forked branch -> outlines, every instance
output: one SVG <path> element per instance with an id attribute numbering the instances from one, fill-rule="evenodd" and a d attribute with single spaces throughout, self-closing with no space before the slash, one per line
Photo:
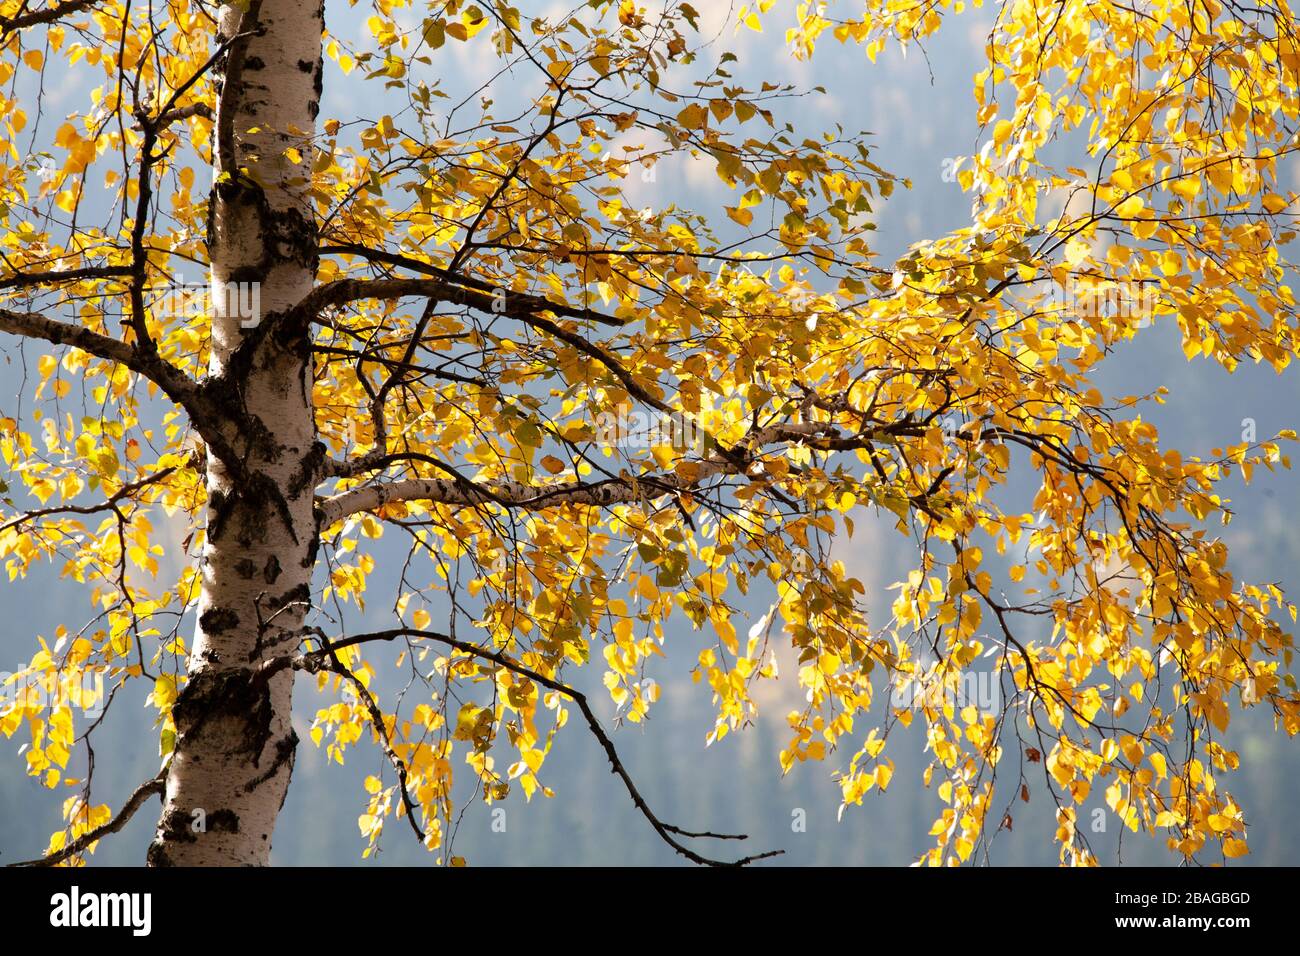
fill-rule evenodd
<path id="1" fill-rule="evenodd" d="M 844 437 L 829 423 L 807 422 L 775 425 L 753 431 L 736 446 L 709 457 L 689 462 L 678 471 L 606 478 L 598 481 L 569 481 L 537 486 L 514 481 L 482 482 L 469 479 L 443 464 L 418 455 L 418 459 L 450 473 L 448 478 L 412 478 L 381 481 L 353 488 L 321 501 L 322 528 L 356 513 L 373 511 L 389 503 L 415 501 L 472 506 L 493 503 L 506 507 L 538 510 L 566 505 L 607 506 L 691 490 L 717 475 L 744 475 L 763 449 L 781 442 L 803 442 L 812 447 L 863 448 L 885 435 L 898 432 L 893 425 Z M 400 462 L 405 456 L 386 456 L 385 461 Z"/>
<path id="2" fill-rule="evenodd" d="M 365 643 L 390 641 L 403 637 L 428 640 L 445 645 L 472 657 L 491 662 L 511 672 L 570 699 L 577 705 L 589 728 L 600 744 L 611 764 L 611 771 L 619 777 L 637 809 L 662 839 L 679 854 L 697 864 L 713 866 L 741 866 L 781 854 L 781 850 L 769 851 L 730 861 L 709 858 L 689 848 L 676 838 L 691 839 L 706 838 L 728 840 L 745 840 L 747 835 L 689 831 L 660 820 L 649 807 L 623 763 L 613 743 L 593 711 L 585 694 L 569 685 L 544 675 L 501 652 L 481 647 L 438 632 L 411 628 L 397 628 L 358 635 L 330 642 L 324 648 L 291 657 L 274 658 L 263 666 L 266 671 L 272 672 L 289 667 L 311 673 L 336 670 L 338 649 Z M 408 801 L 403 773 L 403 799 Z"/>
<path id="3" fill-rule="evenodd" d="M 165 772 L 139 786 L 131 795 L 118 813 L 106 823 L 83 834 L 57 851 L 38 859 L 13 863 L 8 865 L 16 867 L 56 866 L 79 854 L 104 837 L 121 830 L 150 797 L 162 794 L 165 788 Z"/>

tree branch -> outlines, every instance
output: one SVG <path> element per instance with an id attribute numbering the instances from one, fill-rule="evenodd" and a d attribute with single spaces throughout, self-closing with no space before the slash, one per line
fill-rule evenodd
<path id="1" fill-rule="evenodd" d="M 372 511 L 392 502 L 419 501 L 470 506 L 495 503 L 505 507 L 538 510 L 567 505 L 606 506 L 642 500 L 648 492 L 653 496 L 693 490 L 709 478 L 724 474 L 745 476 L 758 450 L 781 441 L 798 441 L 829 450 L 845 450 L 866 447 L 874 440 L 895 431 L 889 426 L 848 437 L 823 434 L 836 431 L 829 423 L 811 422 L 769 426 L 751 433 L 733 448 L 720 450 L 717 455 L 687 463 L 695 466 L 684 475 L 675 471 L 635 476 L 627 475 L 589 482 L 579 481 L 558 482 L 547 485 L 531 485 L 515 481 L 503 481 L 487 484 L 469 479 L 450 466 L 420 453 L 400 453 L 337 463 L 326 474 L 343 475 L 355 473 L 358 468 L 378 468 L 404 460 L 422 461 L 448 473 L 449 478 L 408 478 L 363 485 L 324 499 L 320 504 L 322 527 L 357 513 Z"/>
<path id="2" fill-rule="evenodd" d="M 147 354 L 127 343 L 80 326 L 54 320 L 38 313 L 22 312 L 0 309 L 0 331 L 28 338 L 43 340 L 52 344 L 72 346 L 100 358 L 123 365 L 153 381 L 172 399 L 189 410 L 199 398 L 200 388 L 198 383 L 183 372 L 156 354 Z"/>
<path id="3" fill-rule="evenodd" d="M 0 533 L 44 517 L 62 514 L 92 515 L 106 511 L 112 511 L 122 518 L 118 503 L 146 486 L 162 480 L 175 471 L 175 467 L 168 467 L 160 471 L 134 482 L 124 485 L 103 502 L 95 505 L 66 505 L 41 509 L 24 513 L 0 526 Z"/>
<path id="4" fill-rule="evenodd" d="M 94 6 L 97 0 L 67 0 L 39 10 L 27 11 L 11 18 L 0 18 L 0 38 L 6 37 L 13 31 L 36 25 L 53 23 L 63 17 L 77 13 Z"/>
<path id="5" fill-rule="evenodd" d="M 491 295 L 500 287 L 482 279 L 454 274 L 434 265 L 402 255 L 381 250 L 375 250 L 360 244 L 345 243 L 319 247 L 320 254 L 341 254 L 356 255 L 367 260 L 397 267 L 406 268 L 465 288 L 479 291 Z M 527 304 L 535 310 L 549 311 L 558 316 L 592 321 L 613 327 L 621 327 L 627 324 L 625 320 L 586 308 L 572 306 L 537 295 L 513 292 L 508 292 L 508 297 Z"/>
<path id="6" fill-rule="evenodd" d="M 122 365 L 155 383 L 165 395 L 187 412 L 191 423 L 221 460 L 238 468 L 238 459 L 221 433 L 223 417 L 214 407 L 203 386 L 155 352 L 146 352 L 130 344 L 81 326 L 61 322 L 37 313 L 0 309 L 0 331 L 23 337 L 76 348 L 102 359 Z"/>
<path id="7" fill-rule="evenodd" d="M 200 116 L 211 121 L 213 117 L 213 110 L 207 103 L 195 102 L 182 107 L 167 110 L 159 114 L 154 120 L 157 127 L 162 128 L 172 123 L 195 116 Z"/>
<path id="8" fill-rule="evenodd" d="M 704 478 L 726 469 L 726 462 L 710 462 L 707 476 L 702 474 L 689 483 L 674 474 L 649 475 L 636 479 L 609 479 L 598 482 L 568 482 L 537 486 L 508 481 L 485 485 L 459 478 L 422 478 L 402 479 L 372 484 L 348 490 L 325 500 L 321 506 L 323 527 L 352 514 L 371 511 L 393 502 L 416 501 L 472 506 L 493 503 L 508 507 L 536 510 L 567 505 L 607 506 L 637 500 L 644 496 L 643 488 L 663 494 L 692 487 Z"/>
<path id="9" fill-rule="evenodd" d="M 18 272 L 0 279 L 0 290 L 15 288 L 25 288 L 38 285 L 54 284 L 100 278 L 129 277 L 133 271 L 131 266 L 102 266 L 63 270 L 26 273 Z"/>
<path id="10" fill-rule="evenodd" d="M 737 840 L 749 839 L 746 835 L 688 831 L 662 821 L 650 809 L 621 760 L 613 743 L 591 708 L 585 694 L 562 682 L 549 678 L 500 652 L 487 649 L 438 632 L 407 628 L 399 628 L 353 636 L 328 643 L 325 648 L 288 658 L 273 659 L 263 666 L 272 671 L 288 667 L 313 673 L 323 670 L 332 670 L 336 650 L 368 642 L 389 641 L 402 637 L 425 639 L 444 644 L 470 656 L 489 661 L 571 699 L 576 704 L 611 764 L 611 771 L 619 777 L 637 809 L 663 840 L 679 854 L 698 864 L 713 866 L 741 866 L 781 854 L 780 850 L 765 852 L 731 861 L 720 861 L 703 856 L 682 844 L 674 837 Z"/>
<path id="11" fill-rule="evenodd" d="M 151 796 L 163 793 L 165 788 L 165 772 L 143 784 L 134 791 L 117 815 L 106 823 L 82 835 L 56 852 L 38 859 L 7 864 L 13 867 L 32 867 L 55 866 L 80 853 L 105 836 L 120 831 Z"/>
<path id="12" fill-rule="evenodd" d="M 329 641 L 322 632 L 316 632 L 326 647 L 321 651 L 315 652 L 310 664 L 299 664 L 295 659 L 291 666 L 314 673 L 323 670 L 338 674 L 350 682 L 366 708 L 372 724 L 380 738 L 382 748 L 397 774 L 402 799 L 411 828 L 421 843 L 427 842 L 427 835 L 416 819 L 416 806 L 408 790 L 408 767 L 395 750 L 381 711 L 366 685 L 345 665 L 339 660 L 335 652 L 341 645 Z M 262 666 L 262 677 L 268 677 L 281 667 L 276 666 L 273 659 L 270 666 Z"/>
<path id="13" fill-rule="evenodd" d="M 434 298 L 506 316 L 530 323 L 542 312 L 619 327 L 625 324 L 622 320 L 589 309 L 573 307 L 531 294 L 511 291 L 482 282 L 466 280 L 453 276 L 422 278 L 364 279 L 349 278 L 331 281 L 315 288 L 291 312 L 296 322 L 309 323 L 326 308 L 366 299 L 396 299 L 406 297 Z"/>

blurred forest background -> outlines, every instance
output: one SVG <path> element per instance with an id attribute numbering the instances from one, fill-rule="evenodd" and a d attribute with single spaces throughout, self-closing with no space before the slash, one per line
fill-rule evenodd
<path id="1" fill-rule="evenodd" d="M 670 629 L 658 678 L 663 693 L 646 724 L 618 726 L 612 739 L 656 814 L 684 828 L 749 833 L 747 852 L 781 848 L 785 855 L 764 864 L 906 865 L 931 843 L 926 833 L 941 804 L 919 779 L 928 759 L 920 733 L 892 737 L 887 753 L 898 765 L 890 789 L 838 814 L 840 790 L 831 775 L 850 754 L 829 754 L 825 762 L 800 764 L 782 778 L 776 755 L 785 744 L 785 715 L 797 701 L 790 667 L 755 725 L 706 748 L 712 717 L 708 688 L 690 683 L 699 640 L 678 617 Z M 765 34 L 733 31 L 725 3 L 702 3 L 701 34 L 718 36 L 711 53 L 737 52 L 732 75 L 754 88 L 764 80 L 825 89 L 788 104 L 785 112 L 799 133 L 869 130 L 874 163 L 913 182 L 876 208 L 878 254 L 883 265 L 912 243 L 967 223 L 971 201 L 951 178 L 951 160 L 981 146 L 971 98 L 971 76 L 980 68 L 992 10 L 976 10 L 951 19 L 927 49 L 891 50 L 872 65 L 857 47 L 842 49 L 826 39 L 814 64 L 796 63 L 785 53 L 775 19 Z M 557 796 L 524 802 L 521 792 L 490 808 L 466 789 L 451 851 L 474 865 L 680 864 L 636 812 L 593 737 L 572 720 L 540 774 Z M 1156 327 L 1116 354 L 1099 386 L 1109 395 L 1139 394 L 1168 386 L 1169 402 L 1142 411 L 1159 426 L 1164 444 L 1194 455 L 1240 440 L 1249 419 L 1262 439 L 1298 423 L 1300 376 L 1244 366 L 1233 376 L 1203 359 L 1185 361 L 1175 329 Z M 307 736 L 313 713 L 329 701 L 303 676 L 295 705 L 299 747 L 293 783 L 273 840 L 277 865 L 357 865 L 365 844 L 355 821 L 364 808 L 363 778 L 387 770 L 384 755 L 368 743 L 352 750 L 347 766 L 329 765 Z M 1242 755 L 1242 769 L 1220 782 L 1247 811 L 1251 852 L 1240 864 L 1290 864 L 1300 859 L 1300 821 L 1293 812 L 1300 775 L 1300 744 L 1272 730 L 1271 715 L 1261 711 L 1234 720 L 1227 742 Z M 1211 531 L 1227 539 L 1237 577 L 1282 585 L 1292 602 L 1300 598 L 1300 531 L 1296 523 L 1300 474 L 1260 472 L 1251 486 L 1232 484 L 1234 522 Z M 90 617 L 86 592 L 47 569 L 24 580 L 0 582 L 0 671 L 17 671 L 37 647 L 36 637 Z M 48 791 L 25 774 L 20 735 L 0 742 L 0 863 L 36 857 L 61 823 L 60 807 L 69 790 Z M 158 736 L 142 700 L 119 696 L 95 739 L 95 802 L 118 807 L 134 787 L 158 771 Z M 871 620 L 887 620 L 893 595 L 888 589 L 916 560 L 910 541 L 885 520 L 863 512 L 854 538 L 839 540 L 836 554 L 867 586 Z M 1037 799 L 1011 810 L 1015 824 L 977 858 L 995 864 L 1054 865 L 1054 824 L 1039 765 L 1029 783 Z M 634 184 L 640 204 L 716 211 L 727 190 L 704 163 L 697 167 L 660 165 L 652 182 Z M 1081 825 L 1103 863 L 1175 865 L 1162 840 L 1128 832 L 1107 811 L 1104 833 L 1091 832 L 1092 810 L 1104 805 L 1100 786 L 1080 810 Z M 348 620 L 352 632 L 388 625 L 402 550 L 380 540 L 366 613 Z M 448 44 L 438 80 L 455 103 L 497 69 L 480 44 Z M 152 803 L 122 832 L 99 845 L 93 864 L 141 865 L 157 814 Z M 327 63 L 322 118 L 373 112 L 371 86 Z M 0 342 L 0 414 L 13 414 L 24 385 L 23 366 L 39 353 L 9 341 Z M 364 865 L 426 865 L 432 860 L 401 821 L 389 821 L 381 853 Z M 598 659 L 575 681 L 589 691 L 607 728 L 615 723 Z M 362 37 L 366 5 L 337 13 L 331 4 L 326 17 L 332 31 Z M 58 118 L 61 97 L 80 105 L 84 93 L 49 77 L 43 109 Z M 524 15 L 561 12 L 568 6 L 523 2 Z M 756 592 L 748 597 L 751 621 L 767 611 L 768 599 Z M 1033 489 L 1025 482 L 1009 490 L 1028 508 Z M 371 657 L 390 665 L 397 649 L 379 648 Z M 1286 187 L 1300 188 L 1300 169 L 1291 169 Z"/>

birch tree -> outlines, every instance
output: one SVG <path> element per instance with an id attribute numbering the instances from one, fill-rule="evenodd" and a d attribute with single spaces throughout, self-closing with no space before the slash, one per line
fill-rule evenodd
<path id="1" fill-rule="evenodd" d="M 266 864 L 299 746 L 319 746 L 337 763 L 369 741 L 391 767 L 357 795 L 366 856 L 396 821 L 443 863 L 458 779 L 474 780 L 474 800 L 567 796 L 543 766 L 558 733 L 591 732 L 647 826 L 691 862 L 753 862 L 769 849 L 721 853 L 738 834 L 698 832 L 661 818 L 644 798 L 581 671 L 596 668 L 622 722 L 644 721 L 659 695 L 656 658 L 683 655 L 716 708 L 715 741 L 756 720 L 760 684 L 792 681 L 801 697 L 776 765 L 829 762 L 848 806 L 891 784 L 890 730 L 923 721 L 937 808 L 928 864 L 972 861 L 1032 793 L 1054 805 L 1062 863 L 1097 863 L 1076 809 L 1097 786 L 1122 825 L 1162 836 L 1176 857 L 1226 859 L 1248 852 L 1244 810 L 1230 795 L 1232 714 L 1259 706 L 1290 736 L 1300 728 L 1288 605 L 1278 585 L 1237 580 L 1218 530 L 1232 515 L 1217 487 L 1228 475 L 1284 466 L 1287 431 L 1188 455 L 1162 445 L 1143 408 L 1164 396 L 1104 395 L 1093 376 L 1114 348 L 1156 326 L 1178 328 L 1188 358 L 1288 368 L 1298 345 L 1290 260 L 1297 200 L 1280 175 L 1296 146 L 1298 46 L 1285 0 L 1251 6 L 1006 0 L 972 104 L 988 146 L 959 167 L 971 223 L 883 264 L 872 251 L 872 209 L 909 183 L 872 163 L 866 138 L 810 126 L 780 75 L 749 85 L 691 5 L 596 1 L 545 16 L 496 0 L 334 5 L 300 1 L 2 0 L 0 84 L 4 88 L 0 344 L 32 373 L 18 398 L 0 400 L 0 555 L 11 583 L 41 565 L 83 585 L 94 615 L 37 641 L 18 695 L 0 715 L 4 734 L 27 736 L 26 771 L 71 793 L 42 863 L 76 863 L 156 799 L 161 805 L 150 865 Z M 826 42 L 917 45 L 960 11 L 961 3 L 763 3 L 736 11 L 739 29 L 787 29 L 791 57 L 813 57 Z M 144 681 L 156 714 L 161 770 L 118 808 L 95 802 L 91 777 L 68 779 L 74 752 L 112 729 L 112 713 L 84 722 L 88 674 L 103 675 L 107 701 Z M 886 516 L 916 549 L 887 621 L 869 621 L 842 552 L 866 512 Z M 632 186 L 677 163 L 703 164 L 730 189 L 722 209 L 638 208 Z M 345 610 L 364 608 L 381 536 L 407 550 L 383 630 L 349 628 Z M 492 79 L 468 98 L 441 82 L 457 45 L 492 64 Z M 994 712 L 954 704 L 954 691 L 984 661 L 1003 692 Z M 294 678 L 306 673 L 324 696 L 306 743 L 292 731 Z M 320 115 L 329 81 L 348 84 L 349 115 Z M 83 102 L 45 107 L 43 84 L 60 76 Z M 1062 137 L 1079 145 L 1076 165 L 1058 169 L 1042 157 Z M 1034 476 L 1029 500 L 1007 494 L 1012 474 Z M 366 22 L 365 43 L 331 27 Z"/>

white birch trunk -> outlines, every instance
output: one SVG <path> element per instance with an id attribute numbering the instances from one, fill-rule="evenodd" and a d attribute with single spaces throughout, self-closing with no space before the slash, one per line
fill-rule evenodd
<path id="1" fill-rule="evenodd" d="M 174 710 L 178 732 L 157 833 L 148 855 L 150 865 L 263 865 L 269 862 L 274 825 L 288 788 L 297 740 L 290 723 L 293 674 L 286 670 L 260 682 L 255 676 L 259 662 L 293 647 L 308 605 L 318 537 L 312 497 L 321 466 L 311 402 L 312 359 L 307 335 L 258 334 L 258 325 L 302 300 L 312 288 L 316 266 L 316 232 L 308 194 L 311 153 L 308 143 L 319 107 L 323 19 L 322 0 L 253 0 L 246 14 L 230 4 L 221 9 L 220 32 L 223 39 L 256 29 L 242 50 L 237 39 L 219 69 L 221 83 L 213 140 L 214 181 L 208 242 L 212 266 L 213 317 L 210 373 L 213 395 L 231 413 L 228 440 L 244 463 L 241 476 L 208 453 L 208 514 L 198 626 L 189 657 L 189 681 Z M 260 315 L 251 317 L 227 306 L 260 304 Z M 283 154 L 291 146 L 302 152 L 303 164 L 295 166 Z"/>

